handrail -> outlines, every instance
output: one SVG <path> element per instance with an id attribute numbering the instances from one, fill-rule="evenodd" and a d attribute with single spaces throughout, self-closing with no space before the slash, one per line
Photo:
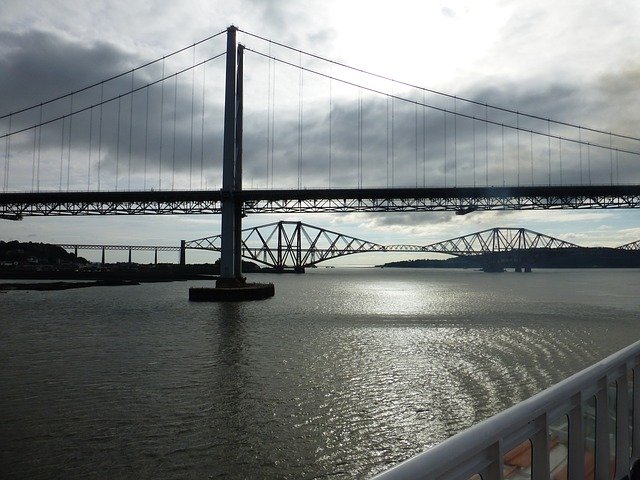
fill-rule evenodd
<path id="1" fill-rule="evenodd" d="M 461 479 L 480 478 L 484 480 L 503 480 L 504 454 L 527 441 L 531 441 L 531 476 L 533 480 L 550 479 L 550 425 L 566 416 L 567 420 L 567 466 L 570 479 L 585 479 L 585 437 L 584 420 L 586 402 L 595 396 L 595 451 L 593 455 L 595 480 L 610 480 L 610 469 L 615 465 L 615 479 L 622 479 L 629 474 L 631 460 L 640 458 L 640 340 L 574 375 L 522 402 L 446 440 L 440 444 L 374 477 L 375 480 Z M 616 418 L 615 431 L 610 431 L 610 410 L 615 411 Z M 611 438 L 615 438 L 615 464 L 611 458 Z M 608 405 L 612 402 L 608 393 L 615 385 L 615 405 Z M 631 417 L 630 409 L 635 413 Z"/>

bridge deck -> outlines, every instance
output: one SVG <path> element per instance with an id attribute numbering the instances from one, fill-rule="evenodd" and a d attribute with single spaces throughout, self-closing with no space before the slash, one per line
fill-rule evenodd
<path id="1" fill-rule="evenodd" d="M 432 188 L 391 188 L 272 190 L 244 190 L 233 195 L 244 204 L 244 213 L 366 212 L 415 211 L 453 211 L 463 214 L 478 210 L 499 210 L 640 208 L 640 185 L 596 185 L 591 186 L 446 187 Z M 99 192 L 22 192 L 0 193 L 0 217 L 5 218 L 20 218 L 24 216 L 89 215 L 209 214 L 221 212 L 222 199 L 229 193 L 217 191 L 121 191 Z"/>

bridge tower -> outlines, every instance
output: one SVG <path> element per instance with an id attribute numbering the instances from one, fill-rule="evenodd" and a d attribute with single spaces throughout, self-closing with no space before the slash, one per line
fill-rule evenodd
<path id="1" fill-rule="evenodd" d="M 237 44 L 236 38 L 237 28 L 231 25 L 227 31 L 224 127 L 223 154 L 223 176 L 221 194 L 222 214 L 220 260 L 220 275 L 214 288 L 189 288 L 189 299 L 195 301 L 239 301 L 263 299 L 273 296 L 275 292 L 273 284 L 247 284 L 241 270 L 242 246 L 242 228 L 243 202 L 241 197 L 242 185 L 242 128 L 243 106 L 243 59 L 244 47 Z"/>
<path id="2" fill-rule="evenodd" d="M 242 215 L 242 202 L 237 195 L 242 189 L 242 131 L 243 79 L 243 46 L 238 46 L 236 39 L 237 28 L 232 25 L 227 30 L 226 71 L 225 92 L 224 127 L 223 160 L 223 174 L 221 195 L 222 203 L 220 277 L 217 283 L 217 287 L 226 287 L 238 285 L 244 282 L 241 269 Z"/>

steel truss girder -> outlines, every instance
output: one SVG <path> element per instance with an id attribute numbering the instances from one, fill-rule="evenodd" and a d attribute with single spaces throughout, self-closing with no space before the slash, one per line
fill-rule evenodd
<path id="1" fill-rule="evenodd" d="M 538 249 L 580 248 L 578 245 L 523 228 L 494 228 L 431 244 L 424 247 L 425 251 L 455 255 L 481 255 L 487 253 L 491 253 Z"/>
<path id="2" fill-rule="evenodd" d="M 423 246 L 415 245 L 383 245 L 344 235 L 300 222 L 282 221 L 243 230 L 242 251 L 243 257 L 277 269 L 293 269 L 313 266 L 323 261 L 352 254 L 370 252 L 412 252 L 441 253 L 460 256 L 481 255 L 489 253 L 565 248 L 580 248 L 578 245 L 523 228 L 494 228 Z M 185 248 L 220 251 L 220 235 L 185 242 Z"/>
<path id="3" fill-rule="evenodd" d="M 299 269 L 315 265 L 323 261 L 351 254 L 375 251 L 385 251 L 386 247 L 382 245 L 299 222 L 281 221 L 243 230 L 242 249 L 243 257 L 271 267 L 277 269 Z M 216 235 L 186 242 L 184 247 L 192 249 L 202 249 L 220 251 L 221 235 Z"/>
<path id="4" fill-rule="evenodd" d="M 243 204 L 245 214 L 271 213 L 397 212 L 454 211 L 462 215 L 478 210 L 521 210 L 640 208 L 640 185 L 599 185 L 595 186 L 501 187 L 391 188 L 277 190 L 244 190 L 234 194 Z M 0 193 L 0 216 L 7 218 L 20 218 L 26 216 L 101 215 L 218 214 L 221 210 L 223 191 L 143 191 L 139 192 L 66 192 Z"/>
<path id="5" fill-rule="evenodd" d="M 429 211 L 454 211 L 460 214 L 464 214 L 479 210 L 521 210 L 550 209 L 615 208 L 640 208 L 640 185 L 599 185 L 601 186 L 521 187 L 460 187 L 438 188 L 404 188 L 305 190 L 255 190 L 243 192 L 244 209 L 246 213 L 311 213 L 334 212 L 406 212 Z"/>
<path id="6" fill-rule="evenodd" d="M 160 246 L 138 245 L 109 245 L 87 244 L 74 244 L 55 244 L 58 246 L 66 250 L 72 250 L 76 249 L 81 250 L 102 250 L 125 251 L 131 250 L 132 251 L 180 251 L 182 247 L 176 246 Z"/>
<path id="7" fill-rule="evenodd" d="M 637 241 L 628 243 L 617 247 L 618 249 L 631 250 L 640 250 L 640 240 Z"/>
<path id="8" fill-rule="evenodd" d="M 19 193 L 0 193 L 0 214 L 9 217 L 20 218 L 26 216 L 66 216 L 89 215 L 154 215 L 208 213 L 220 213 L 221 207 L 221 199 L 220 192 L 182 191 L 143 191 L 141 192 L 53 192 Z"/>
<path id="9" fill-rule="evenodd" d="M 450 211 L 462 214 L 470 213 L 474 211 L 503 210 L 547 210 L 572 209 L 640 208 L 640 195 L 625 197 L 557 197 L 521 197 L 513 198 L 491 197 L 477 199 L 473 198 L 453 199 L 426 198 L 403 199 L 345 199 L 267 200 L 252 202 L 245 202 L 244 212 L 248 214 L 269 213 L 314 213 L 389 212 L 411 212 Z"/>

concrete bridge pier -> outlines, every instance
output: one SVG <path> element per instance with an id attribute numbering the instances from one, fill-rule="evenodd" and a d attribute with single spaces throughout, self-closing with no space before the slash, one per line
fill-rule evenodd
<path id="1" fill-rule="evenodd" d="M 180 266 L 185 266 L 186 264 L 186 242 L 185 240 L 181 240 L 180 251 L 179 258 L 179 262 Z"/>

